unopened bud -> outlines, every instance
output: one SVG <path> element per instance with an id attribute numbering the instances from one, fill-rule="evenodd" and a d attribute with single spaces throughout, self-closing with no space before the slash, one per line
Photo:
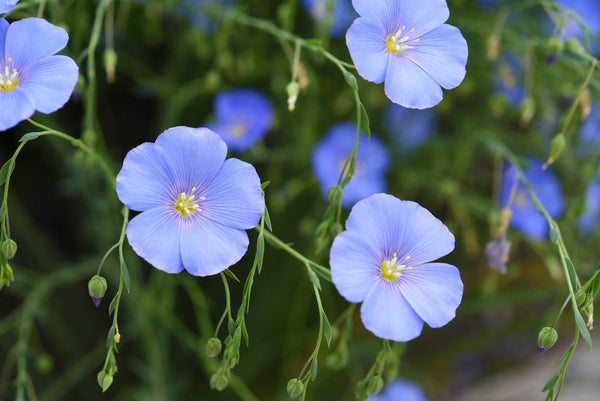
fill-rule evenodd
<path id="1" fill-rule="evenodd" d="M 329 188 L 328 193 L 328 200 L 330 204 L 334 206 L 338 205 L 341 201 L 343 196 L 343 191 L 341 187 L 337 185 L 336 185 Z"/>
<path id="2" fill-rule="evenodd" d="M 565 146 L 566 140 L 564 134 L 561 133 L 554 137 L 551 143 L 551 147 L 550 154 L 547 161 L 544 164 L 542 168 L 545 169 L 551 164 L 559 157 L 563 150 Z"/>
<path id="3" fill-rule="evenodd" d="M 558 36 L 553 36 L 546 41 L 546 44 L 548 52 L 548 63 L 551 64 L 556 60 L 557 56 L 561 54 L 564 48 L 564 42 Z"/>
<path id="4" fill-rule="evenodd" d="M 382 389 L 384 385 L 384 381 L 383 381 L 382 377 L 377 375 L 370 378 L 367 384 L 367 391 L 369 395 L 373 395 L 379 393 Z"/>
<path id="5" fill-rule="evenodd" d="M 288 102 L 288 110 L 292 112 L 295 108 L 295 104 L 297 100 L 299 92 L 300 87 L 297 81 L 292 81 L 287 84 L 286 89 L 286 90 L 288 97 L 287 104 Z"/>
<path id="6" fill-rule="evenodd" d="M 576 54 L 580 54 L 584 53 L 584 49 L 580 42 L 576 39 L 570 39 L 565 42 L 564 46 L 565 50 Z"/>
<path id="7" fill-rule="evenodd" d="M 302 394 L 304 390 L 304 386 L 303 382 L 296 378 L 294 378 L 289 380 L 286 387 L 289 397 L 293 399 L 297 397 Z"/>
<path id="8" fill-rule="evenodd" d="M 121 337 L 120 333 L 117 332 L 114 336 L 114 340 L 116 344 L 120 343 Z"/>
<path id="9" fill-rule="evenodd" d="M 104 55 L 104 64 L 106 72 L 107 78 L 107 82 L 112 83 L 115 81 L 115 72 L 118 58 L 117 54 L 114 49 L 110 48 L 105 50 Z"/>
<path id="10" fill-rule="evenodd" d="M 102 277 L 98 275 L 94 275 L 88 283 L 88 291 L 96 307 L 100 306 L 101 301 L 105 294 L 107 289 L 107 284 L 106 280 Z"/>
<path id="11" fill-rule="evenodd" d="M 550 327 L 543 327 L 540 331 L 538 335 L 538 353 L 542 353 L 553 346 L 556 342 L 558 338 L 557 332 L 554 328 Z"/>
<path id="12" fill-rule="evenodd" d="M 581 308 L 582 306 L 583 308 L 587 297 L 586 292 L 582 289 L 584 288 L 580 288 L 575 294 L 575 298 L 577 306 Z"/>
<path id="13" fill-rule="evenodd" d="M 220 352 L 222 348 L 222 344 L 220 340 L 220 339 L 213 337 L 207 341 L 206 348 L 207 355 L 209 359 L 212 359 L 219 355 Z"/>
<path id="14" fill-rule="evenodd" d="M 216 389 L 217 391 L 221 391 L 225 389 L 228 385 L 229 380 L 226 374 L 223 374 L 215 373 L 211 376 L 210 381 L 210 386 L 212 389 Z"/>
<path id="15" fill-rule="evenodd" d="M 102 371 L 98 373 L 97 378 L 98 383 L 102 390 L 102 392 L 105 392 L 111 385 L 113 381 L 113 376 L 103 371 Z"/>
<path id="16" fill-rule="evenodd" d="M 15 255 L 17 251 L 17 244 L 14 240 L 10 239 L 8 239 L 3 242 L 1 246 L 1 250 L 4 255 L 7 259 L 12 259 Z"/>
<path id="17" fill-rule="evenodd" d="M 8 286 L 10 286 L 10 282 L 14 281 L 14 276 L 13 271 L 10 265 L 7 262 L 2 268 L 2 277 L 0 277 L 1 280 L 3 280 L 4 284 Z"/>

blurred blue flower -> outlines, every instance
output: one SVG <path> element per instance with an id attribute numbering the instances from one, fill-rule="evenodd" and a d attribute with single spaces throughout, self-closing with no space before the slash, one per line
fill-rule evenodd
<path id="1" fill-rule="evenodd" d="M 20 0 L 0 0 L 0 14 L 4 14 L 9 13 L 12 9 L 18 2 Z"/>
<path id="2" fill-rule="evenodd" d="M 398 379 L 386 384 L 382 392 L 373 396 L 369 397 L 367 401 L 428 401 L 428 399 L 420 386 L 412 381 Z"/>
<path id="3" fill-rule="evenodd" d="M 268 98 L 259 91 L 254 89 L 234 89 L 217 93 L 214 103 L 215 122 L 206 125 L 211 129 L 219 133 L 229 148 L 234 151 L 242 152 L 249 149 L 267 134 L 273 123 L 274 113 Z"/>
<path id="4" fill-rule="evenodd" d="M 585 201 L 585 212 L 578 217 L 577 222 L 578 229 L 580 234 L 585 235 L 593 233 L 597 227 L 600 219 L 600 170 L 598 170 L 594 179 L 590 184 L 587 190 Z"/>
<path id="5" fill-rule="evenodd" d="M 591 105 L 590 112 L 586 119 L 581 124 L 578 135 L 576 139 L 577 140 L 576 153 L 578 157 L 585 158 L 593 154 L 597 153 L 600 147 L 600 102 L 593 102 Z"/>
<path id="6" fill-rule="evenodd" d="M 46 114 L 52 113 L 62 107 L 70 97 L 78 78 L 78 68 L 75 62 L 69 57 L 55 54 L 66 46 L 68 39 L 67 33 L 61 28 L 53 25 L 45 20 L 37 18 L 27 18 L 9 24 L 5 19 L 0 18 L 0 131 L 13 127 L 21 121 L 32 116 L 36 110 Z"/>
<path id="7" fill-rule="evenodd" d="M 408 341 L 420 335 L 424 321 L 434 328 L 443 326 L 454 318 L 456 309 L 462 300 L 463 286 L 457 267 L 443 263 L 429 263 L 453 251 L 455 241 L 454 236 L 441 221 L 436 218 L 426 209 L 411 201 L 402 201 L 388 194 L 375 194 L 357 203 L 352 209 L 346 223 L 346 229 L 334 239 L 330 253 L 330 264 L 333 283 L 342 296 L 350 302 L 362 302 L 361 318 L 366 328 L 379 337 L 395 341 Z"/>
<path id="8" fill-rule="evenodd" d="M 375 193 L 385 191 L 386 186 L 385 174 L 389 168 L 390 156 L 385 144 L 373 133 L 368 141 L 362 132 L 359 141 L 356 156 L 355 172 L 352 178 L 345 188 L 342 200 L 342 206 L 348 208 L 358 201 Z M 354 144 L 356 133 L 356 123 L 343 122 L 332 126 L 321 140 L 317 143 L 312 152 L 311 162 L 313 172 L 319 184 L 324 197 L 327 199 L 328 189 L 337 184 L 343 169 L 346 160 L 350 154 Z"/>
<path id="9" fill-rule="evenodd" d="M 557 3 L 561 6 L 572 10 L 577 14 L 594 35 L 590 44 L 590 50 L 593 54 L 599 50 L 598 36 L 600 33 L 600 2 L 597 0 L 558 0 Z M 559 34 L 562 39 L 569 39 L 574 38 L 583 41 L 584 37 L 584 31 L 578 21 L 571 16 L 567 16 L 560 30 Z"/>
<path id="10" fill-rule="evenodd" d="M 248 238 L 245 230 L 256 226 L 264 210 L 264 203 L 259 178 L 253 166 L 237 159 L 225 159 L 227 147 L 217 134 L 206 128 L 175 127 L 163 132 L 154 143 L 145 143 L 129 151 L 117 177 L 116 188 L 119 199 L 131 210 L 143 212 L 131 219 L 127 228 L 128 241 L 137 254 L 158 269 L 170 273 L 179 273 L 184 269 L 194 276 L 212 275 L 220 272 L 238 261 L 247 252 Z"/>
<path id="11" fill-rule="evenodd" d="M 515 53 L 505 52 L 500 55 L 497 64 L 497 72 L 494 76 L 493 83 L 493 88 L 494 92 L 505 97 L 509 105 L 515 108 L 519 108 L 522 104 L 525 98 L 526 93 L 523 84 L 524 74 L 521 60 Z"/>
<path id="12" fill-rule="evenodd" d="M 325 23 L 329 17 L 330 19 L 329 32 L 331 37 L 337 38 L 343 36 L 346 31 L 356 17 L 358 17 L 351 5 L 351 0 L 302 0 L 302 6 L 308 11 L 309 11 L 315 21 L 320 24 Z"/>
<path id="13" fill-rule="evenodd" d="M 353 0 L 353 6 L 361 17 L 357 18 L 347 32 L 346 41 L 351 57 L 360 76 L 369 81 L 380 84 L 385 80 L 385 95 L 394 102 L 405 107 L 422 109 L 436 106 L 443 98 L 441 86 L 448 90 L 457 87 L 462 81 L 466 73 L 465 66 L 468 54 L 467 43 L 457 28 L 443 23 L 449 18 L 449 11 L 445 0 L 379 0 L 374 4 L 372 0 Z"/>
<path id="14" fill-rule="evenodd" d="M 400 146 L 400 151 L 410 151 L 423 145 L 435 135 L 437 130 L 437 114 L 432 109 L 420 110 L 410 109 L 391 103 L 386 108 L 385 119 L 386 127 L 391 136 Z"/>
<path id="15" fill-rule="evenodd" d="M 512 213 L 511 226 L 534 240 L 542 240 L 548 237 L 549 227 L 547 221 L 541 212 L 536 209 L 530 196 L 525 187 L 517 177 L 516 170 L 511 165 L 507 165 L 503 175 L 500 197 L 500 203 L 502 207 L 509 207 Z M 523 169 L 523 173 L 530 183 L 533 190 L 552 218 L 558 218 L 564 210 L 564 200 L 560 183 L 553 173 L 548 169 L 542 169 L 543 163 L 536 158 L 527 157 L 528 167 Z"/>
<path id="16" fill-rule="evenodd" d="M 216 30 L 218 20 L 223 14 L 225 8 L 233 3 L 233 0 L 184 0 L 179 5 L 177 9 L 181 15 L 189 19 L 191 25 L 198 28 L 208 34 L 213 34 Z"/>

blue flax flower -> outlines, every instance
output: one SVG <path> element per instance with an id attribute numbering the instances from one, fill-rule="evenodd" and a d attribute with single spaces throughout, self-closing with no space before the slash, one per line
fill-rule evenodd
<path id="1" fill-rule="evenodd" d="M 402 201 L 388 194 L 375 194 L 357 203 L 352 209 L 346 223 L 346 229 L 335 238 L 330 251 L 330 264 L 333 283 L 342 296 L 350 302 L 362 302 L 361 318 L 365 327 L 379 337 L 395 341 L 408 341 L 420 335 L 424 321 L 434 328 L 443 326 L 454 318 L 456 309 L 462 300 L 463 286 L 458 269 L 446 263 L 430 263 L 454 250 L 455 238 L 445 225 L 424 208 L 412 201 Z"/>
<path id="2" fill-rule="evenodd" d="M 357 149 L 355 171 L 351 180 L 345 187 L 341 206 L 351 207 L 354 203 L 375 193 L 384 191 L 386 187 L 386 181 L 384 176 L 389 167 L 390 158 L 389 153 L 383 142 L 372 132 L 369 140 L 361 133 Z M 349 122 L 341 122 L 330 128 L 322 139 L 314 148 L 312 152 L 312 170 L 319 184 L 324 197 L 327 198 L 329 188 L 337 184 L 345 164 L 354 144 L 356 132 L 356 124 Z"/>
<path id="3" fill-rule="evenodd" d="M 548 236 L 549 226 L 543 214 L 536 209 L 530 196 L 525 187 L 517 177 L 516 170 L 509 164 L 504 171 L 500 196 L 500 204 L 504 207 L 509 207 L 512 213 L 511 226 L 534 240 L 543 240 Z M 562 191 L 559 181 L 550 170 L 542 168 L 542 162 L 534 158 L 528 158 L 528 168 L 523 169 L 523 173 L 530 183 L 533 190 L 552 218 L 558 218 L 564 210 L 564 203 Z"/>
<path id="4" fill-rule="evenodd" d="M 301 4 L 312 16 L 317 23 L 325 23 L 328 18 L 330 19 L 329 32 L 331 37 L 337 38 L 342 36 L 357 16 L 351 5 L 351 0 L 302 0 Z"/>
<path id="5" fill-rule="evenodd" d="M 0 0 L 0 14 L 4 14 L 9 13 L 12 9 L 18 2 L 20 0 Z"/>
<path id="6" fill-rule="evenodd" d="M 418 384 L 407 380 L 398 379 L 386 384 L 382 392 L 373 396 L 369 397 L 367 401 L 429 401 L 422 389 Z"/>
<path id="7" fill-rule="evenodd" d="M 468 54 L 467 43 L 457 28 L 443 23 L 449 18 L 449 11 L 445 0 L 353 0 L 353 6 L 361 17 L 356 19 L 346 33 L 346 41 L 352 59 L 360 76 L 369 81 L 376 83 L 385 82 L 385 93 L 390 100 L 405 107 L 422 109 L 434 106 L 443 99 L 441 87 L 452 89 L 461 84 L 466 72 L 465 67 Z"/>
<path id="8" fill-rule="evenodd" d="M 423 145 L 436 134 L 437 128 L 437 117 L 436 112 L 430 109 L 422 110 L 409 109 L 392 103 L 390 103 L 386 109 L 385 120 L 388 131 L 392 137 L 400 146 L 400 151 L 409 152 Z"/>
<path id="9" fill-rule="evenodd" d="M 66 31 L 40 18 L 28 18 L 14 22 L 10 24 L 4 19 L 0 19 L 0 131 L 13 127 L 21 121 L 32 116 L 36 110 L 46 114 L 52 113 L 62 107 L 68 100 L 78 79 L 78 67 L 71 58 L 54 54 L 66 46 L 68 39 Z"/>
<path id="10" fill-rule="evenodd" d="M 119 198 L 129 209 L 142 212 L 131 220 L 127 228 L 127 239 L 136 253 L 158 269 L 170 273 L 179 273 L 184 269 L 194 276 L 212 275 L 220 272 L 238 261 L 247 252 L 248 238 L 245 230 L 256 226 L 264 210 L 264 203 L 259 178 L 253 166 L 234 158 L 225 160 L 227 148 L 219 135 L 206 128 L 175 127 L 167 130 L 158 137 L 155 143 L 145 143 L 131 150 L 127 155 L 117 178 L 116 190 Z"/>
<path id="11" fill-rule="evenodd" d="M 585 235 L 592 234 L 597 227 L 600 217 L 600 170 L 598 170 L 594 179 L 587 190 L 585 201 L 585 211 L 578 217 L 577 222 L 578 229 L 580 234 Z"/>
<path id="12" fill-rule="evenodd" d="M 267 97 L 257 90 L 253 89 L 233 89 L 218 93 L 215 98 L 214 106 L 215 122 L 207 125 L 209 128 L 219 133 L 231 151 L 245 152 L 266 135 L 273 123 L 274 115 L 273 109 Z"/>

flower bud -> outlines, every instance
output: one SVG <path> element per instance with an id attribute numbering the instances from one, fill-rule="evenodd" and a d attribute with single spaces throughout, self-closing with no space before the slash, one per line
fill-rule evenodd
<path id="1" fill-rule="evenodd" d="M 341 187 L 337 185 L 336 185 L 329 188 L 328 193 L 328 200 L 330 204 L 335 206 L 339 204 L 340 204 L 341 201 L 343 196 L 343 191 Z"/>
<path id="2" fill-rule="evenodd" d="M 577 306 L 580 307 L 580 308 L 585 306 L 584 303 L 585 305 L 586 297 L 587 299 L 586 292 L 582 289 L 584 288 L 580 288 L 575 294 L 575 298 Z"/>
<path id="3" fill-rule="evenodd" d="M 563 150 L 565 146 L 566 142 L 564 134 L 561 133 L 554 137 L 551 143 L 551 147 L 550 154 L 547 161 L 543 164 L 543 169 L 545 169 L 551 164 L 559 157 Z"/>
<path id="4" fill-rule="evenodd" d="M 288 97 L 287 104 L 288 102 L 288 110 L 292 112 L 295 108 L 295 104 L 297 100 L 299 92 L 300 87 L 297 81 L 292 81 L 287 84 L 286 89 L 286 90 Z"/>
<path id="5" fill-rule="evenodd" d="M 97 376 L 97 379 L 98 383 L 102 390 L 102 392 L 105 392 L 111 385 L 113 381 L 113 376 L 103 371 L 100 371 Z"/>
<path id="6" fill-rule="evenodd" d="M 98 307 L 107 289 L 107 284 L 106 280 L 102 277 L 98 275 L 94 275 L 88 283 L 88 291 L 93 301 L 95 306 Z"/>
<path id="7" fill-rule="evenodd" d="M 10 265 L 7 263 L 1 268 L 2 275 L 0 278 L 0 282 L 4 283 L 3 284 L 3 285 L 10 286 L 10 282 L 14 281 L 14 276 L 13 271 Z"/>
<path id="8" fill-rule="evenodd" d="M 538 335 L 538 353 L 542 353 L 553 346 L 556 342 L 558 338 L 557 332 L 554 328 L 550 327 L 543 327 L 540 331 Z"/>
<path id="9" fill-rule="evenodd" d="M 207 341 L 206 348 L 207 355 L 209 359 L 212 359 L 219 355 L 220 352 L 222 348 L 222 344 L 220 340 L 216 337 L 212 337 Z"/>
<path id="10" fill-rule="evenodd" d="M 4 255 L 7 259 L 12 259 L 15 255 L 17 251 L 17 245 L 15 241 L 11 239 L 8 239 L 3 242 L 1 246 L 1 250 Z"/>
<path id="11" fill-rule="evenodd" d="M 374 376 L 369 379 L 369 380 L 367 384 L 367 391 L 369 395 L 373 395 L 379 393 L 382 389 L 384 385 L 384 382 L 381 376 Z"/>
<path id="12" fill-rule="evenodd" d="M 107 77 L 106 78 L 108 83 L 113 83 L 115 80 L 115 71 L 117 63 L 118 58 L 117 54 L 114 49 L 110 48 L 105 50 L 103 58 L 105 68 Z"/>
<path id="13" fill-rule="evenodd" d="M 302 394 L 304 390 L 304 386 L 303 382 L 296 378 L 294 378 L 289 380 L 286 387 L 289 397 L 293 399 L 297 397 Z"/>
<path id="14" fill-rule="evenodd" d="M 217 391 L 221 391 L 225 389 L 227 387 L 229 380 L 226 374 L 215 373 L 211 376 L 210 381 L 210 386 L 212 389 L 216 389 Z"/>

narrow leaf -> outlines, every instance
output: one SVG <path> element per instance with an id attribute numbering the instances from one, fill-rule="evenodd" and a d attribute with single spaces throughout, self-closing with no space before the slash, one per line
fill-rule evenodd
<path id="1" fill-rule="evenodd" d="M 542 390 L 542 392 L 549 391 L 547 390 L 553 389 L 559 378 L 559 374 L 557 374 L 554 376 L 547 382 Z"/>
<path id="2" fill-rule="evenodd" d="M 358 90 L 358 86 L 356 78 L 353 74 L 346 70 L 343 70 L 343 72 L 344 78 L 350 87 L 354 90 Z"/>
<path id="3" fill-rule="evenodd" d="M 109 306 L 109 317 L 113 313 L 117 305 L 119 297 L 119 294 L 118 294 L 114 296 Z"/>
<path id="4" fill-rule="evenodd" d="M 582 316 L 578 309 L 575 309 L 574 312 L 576 324 L 578 328 L 590 351 L 592 350 L 592 343 L 590 334 Z"/>
<path id="5" fill-rule="evenodd" d="M 261 189 L 263 190 L 269 185 L 271 181 L 266 181 L 262 183 L 261 184 Z"/>
<path id="6" fill-rule="evenodd" d="M 330 324 L 326 315 L 323 311 L 322 313 L 323 323 L 323 329 L 328 348 L 330 347 L 332 338 L 332 332 Z"/>
<path id="7" fill-rule="evenodd" d="M 13 159 L 9 159 L 8 161 L 4 163 L 4 164 L 0 170 L 0 186 L 4 184 L 7 178 L 12 172 L 14 168 L 14 161 Z"/>
<path id="8" fill-rule="evenodd" d="M 31 132 L 22 136 L 19 140 L 19 142 L 24 142 L 36 139 L 37 138 L 40 136 L 40 132 Z"/>
<path id="9" fill-rule="evenodd" d="M 256 250 L 255 261 L 258 271 L 259 275 L 261 272 L 263 263 L 264 253 L 264 236 L 260 233 L 257 239 L 257 246 Z"/>
<path id="10" fill-rule="evenodd" d="M 364 107 L 362 103 L 360 103 L 360 128 L 366 137 L 366 138 L 370 140 L 370 127 L 369 118 L 365 108 Z"/>
<path id="11" fill-rule="evenodd" d="M 270 215 L 266 206 L 265 205 L 264 218 L 265 224 L 269 230 L 269 231 L 273 232 L 271 222 Z"/>
<path id="12" fill-rule="evenodd" d="M 576 273 L 573 265 L 570 259 L 565 257 L 565 261 L 567 269 L 569 275 L 569 279 L 571 283 L 573 290 L 576 291 L 577 289 L 577 278 Z"/>
<path id="13" fill-rule="evenodd" d="M 240 281 L 236 275 L 229 269 L 226 269 L 224 272 L 226 275 L 235 281 L 239 283 L 240 283 Z"/>
<path id="14" fill-rule="evenodd" d="M 124 260 L 120 261 L 121 270 L 121 274 L 123 278 L 128 293 L 130 293 L 130 277 L 127 266 Z"/>
<path id="15" fill-rule="evenodd" d="M 320 280 L 316 274 L 309 265 L 307 265 L 307 269 L 308 275 L 310 280 L 313 284 L 319 290 L 321 290 Z"/>
<path id="16" fill-rule="evenodd" d="M 311 366 L 310 371 L 311 380 L 313 381 L 316 379 L 317 375 L 318 368 L 318 364 L 316 359 L 314 359 Z"/>
<path id="17" fill-rule="evenodd" d="M 557 228 L 552 227 L 550 231 L 549 236 L 550 239 L 553 244 L 557 245 L 560 237 L 559 231 L 555 229 Z"/>

